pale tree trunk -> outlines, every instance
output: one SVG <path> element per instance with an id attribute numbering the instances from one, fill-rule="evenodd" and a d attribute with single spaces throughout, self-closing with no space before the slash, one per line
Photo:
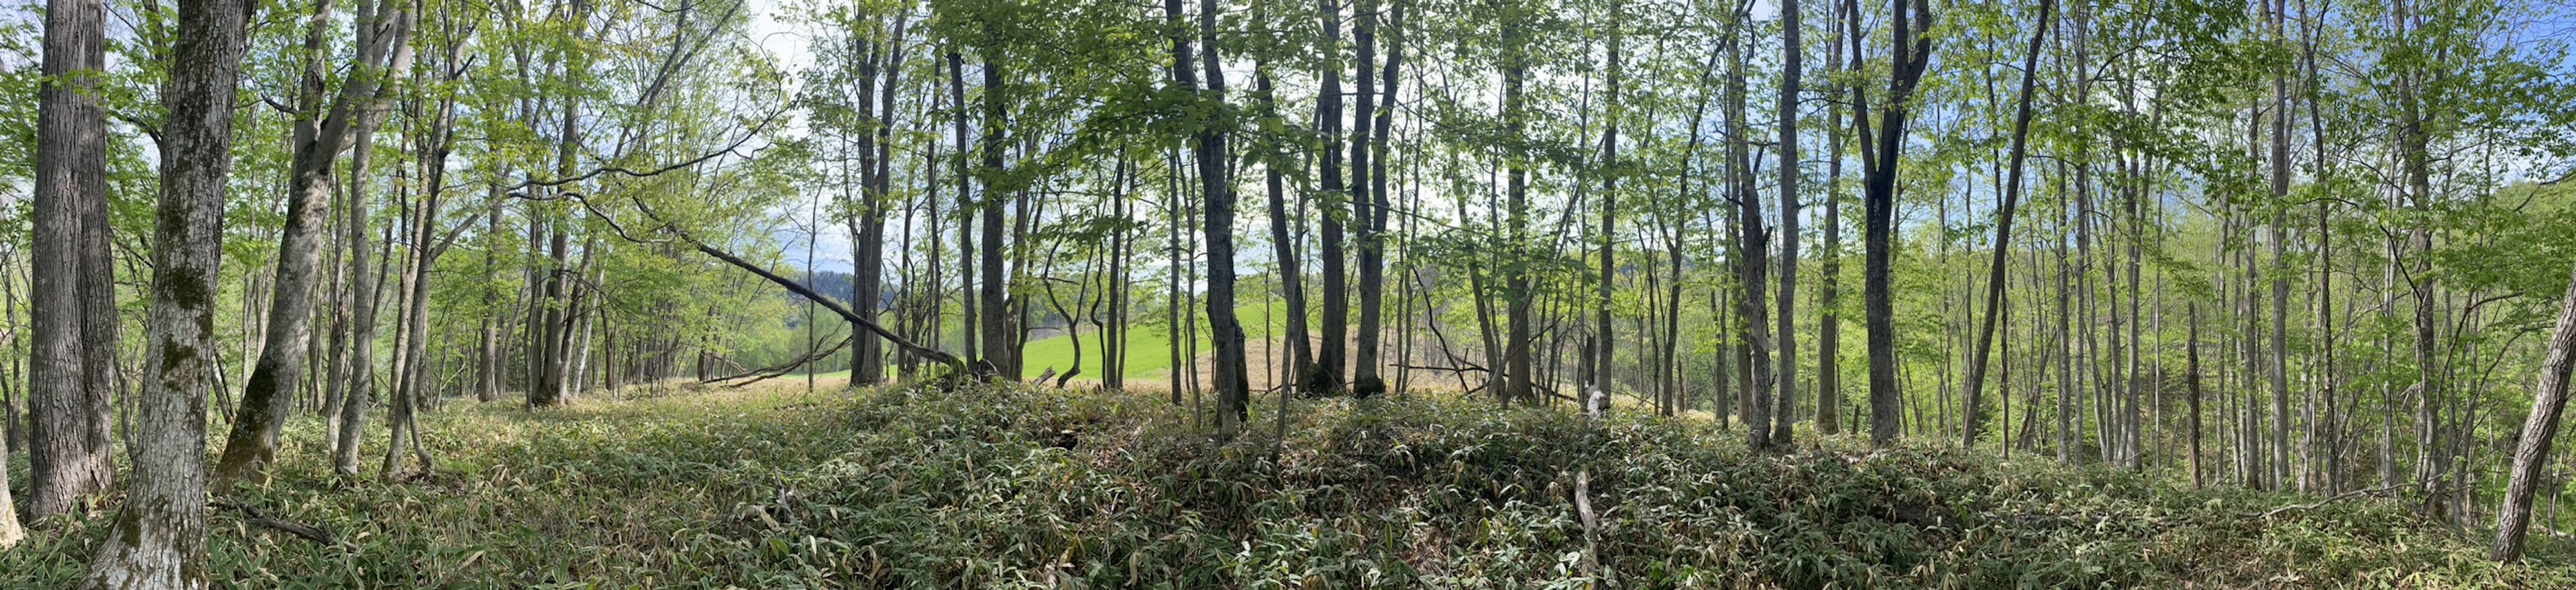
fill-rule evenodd
<path id="1" fill-rule="evenodd" d="M 161 138 L 163 168 L 153 256 L 155 274 L 147 333 L 144 377 L 127 435 L 134 479 L 82 586 L 109 589 L 146 588 L 190 589 L 207 587 L 206 523 L 205 402 L 219 359 L 212 329 L 217 299 L 236 82 L 249 12 L 236 0 L 183 1 L 168 80 L 162 97 L 168 116 Z"/>
<path id="2" fill-rule="evenodd" d="M 2506 562 L 2520 560 L 2536 493 L 2545 479 L 2544 475 L 2567 400 L 2571 371 L 2576 371 L 2576 284 L 2572 284 L 2562 303 L 2530 412 L 2522 429 L 2512 463 L 2511 477 L 2503 504 L 2498 511 L 2497 534 L 2490 551 L 2490 558 Z"/>
<path id="3" fill-rule="evenodd" d="M 105 113 L 99 83 L 104 71 L 104 3 L 97 0 L 51 0 L 47 3 L 42 71 L 48 81 L 40 88 L 36 158 L 31 309 L 34 326 L 29 404 L 29 514 L 36 519 L 75 513 L 85 497 L 104 491 L 114 482 L 108 428 L 115 331 L 112 261 L 107 254 Z"/>
<path id="4" fill-rule="evenodd" d="M 364 113 L 352 134 L 354 138 L 350 167 L 352 177 L 345 190 L 349 200 L 350 223 L 347 227 L 351 262 L 353 303 L 349 385 L 341 409 L 341 417 L 333 461 L 335 470 L 344 475 L 355 475 L 357 471 L 357 453 L 367 405 L 371 403 L 377 386 L 374 352 L 380 300 L 381 262 L 370 262 L 369 257 L 374 254 L 368 221 L 372 204 L 368 188 L 373 184 L 367 175 L 373 132 L 380 113 Z M 407 43 L 394 60 L 398 66 L 408 66 L 409 52 Z M 409 30 L 409 12 L 401 14 L 397 31 Z"/>

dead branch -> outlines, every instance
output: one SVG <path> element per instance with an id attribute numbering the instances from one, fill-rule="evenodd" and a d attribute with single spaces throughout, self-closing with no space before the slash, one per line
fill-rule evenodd
<path id="1" fill-rule="evenodd" d="M 356 552 L 357 546 L 339 540 L 328 531 L 312 526 L 270 517 L 256 508 L 247 505 L 221 501 L 209 502 L 209 506 L 221 510 L 239 511 L 245 521 L 258 527 L 285 532 L 319 544 L 351 552 Z"/>
<path id="2" fill-rule="evenodd" d="M 853 339 L 845 337 L 842 341 L 830 348 L 811 353 L 784 363 L 755 370 L 750 370 L 727 376 L 705 378 L 700 380 L 699 384 L 705 384 L 725 382 L 741 379 L 749 379 L 741 383 L 726 383 L 727 387 L 740 387 L 782 376 L 799 366 L 836 353 L 850 345 Z"/>

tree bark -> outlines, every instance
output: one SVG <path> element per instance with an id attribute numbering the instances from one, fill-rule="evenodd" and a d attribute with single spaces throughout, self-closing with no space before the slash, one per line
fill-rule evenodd
<path id="1" fill-rule="evenodd" d="M 998 48 L 983 48 L 982 87 L 983 130 L 979 143 L 983 192 L 980 201 L 980 248 L 985 254 L 980 261 L 981 282 L 979 296 L 981 318 L 982 362 L 992 374 L 1017 382 L 1022 376 L 1018 359 L 1016 325 L 1011 319 L 1004 255 L 1005 205 L 997 189 L 1003 169 L 1005 108 L 1003 95 L 1005 79 Z M 989 34 L 992 27 L 988 22 L 985 26 Z"/>
<path id="2" fill-rule="evenodd" d="M 1910 29 L 1905 0 L 1893 0 L 1891 74 L 1888 102 L 1876 130 L 1874 145 L 1870 133 L 1863 133 L 1863 152 L 1877 151 L 1875 156 L 1868 158 L 1864 221 L 1865 273 L 1865 315 L 1870 363 L 1871 436 L 1874 446 L 1893 446 L 1902 426 L 1902 403 L 1894 345 L 1894 320 L 1892 300 L 1892 264 L 1897 163 L 1902 150 L 1906 121 L 1913 92 L 1927 64 L 1931 48 L 1930 36 L 1918 36 Z M 1915 0 L 1913 19 L 1930 24 L 1929 0 Z M 1855 96 L 1856 116 L 1865 122 L 1868 118 L 1866 96 Z M 1854 35 L 1853 44 L 1859 44 L 1859 35 Z"/>
<path id="3" fill-rule="evenodd" d="M 1770 341 L 1771 319 L 1767 308 L 1768 258 L 1768 237 L 1759 193 L 1755 191 L 1750 161 L 1745 82 L 1741 76 L 1728 76 L 1726 89 L 1729 127 L 1727 153 L 1729 191 L 1738 205 L 1734 257 L 1738 259 L 1738 304 L 1745 331 L 1745 357 L 1750 368 L 1750 380 L 1743 385 L 1743 403 L 1749 449 L 1766 450 L 1772 446 L 1775 375 Z M 1749 15 L 1739 9 L 1732 17 L 1726 53 L 1731 71 L 1742 71 L 1745 38 L 1750 32 Z"/>
<path id="4" fill-rule="evenodd" d="M 1395 110 L 1394 99 L 1399 84 L 1405 0 L 1387 0 L 1391 5 L 1388 27 L 1398 31 L 1387 42 L 1388 51 L 1382 70 L 1382 86 L 1373 117 L 1360 117 L 1374 120 L 1374 130 L 1367 145 L 1358 149 L 1368 152 L 1372 168 L 1366 180 L 1369 184 L 1367 204 L 1372 213 L 1367 216 L 1360 239 L 1358 261 L 1359 319 L 1353 385 L 1354 396 L 1363 398 L 1385 393 L 1387 386 L 1381 374 L 1380 350 L 1383 334 L 1385 244 L 1391 207 L 1387 186 L 1388 146 Z M 1366 80 L 1367 48 L 1372 45 L 1374 35 L 1364 31 L 1359 42 L 1363 48 L 1361 78 Z M 1364 26 L 1374 23 L 1378 19 L 1371 14 L 1362 21 Z M 1362 203 L 1355 199 L 1354 210 Z"/>
<path id="5" fill-rule="evenodd" d="M 46 12 L 37 133 L 31 309 L 34 326 L 29 404 L 29 516 L 38 519 L 76 513 L 85 497 L 105 491 L 114 481 L 109 432 L 116 332 L 113 262 L 107 251 L 105 110 L 103 104 L 105 3 L 98 0 L 48 0 Z"/>
<path id="6" fill-rule="evenodd" d="M 323 38 L 331 26 L 331 1 L 318 4 L 303 47 L 308 52 L 302 99 L 295 132 L 287 220 L 281 235 L 273 299 L 267 320 L 269 335 L 259 361 L 247 381 L 239 412 L 214 471 L 213 488 L 221 494 L 243 479 L 262 479 L 277 450 L 278 433 L 293 405 L 292 385 L 303 380 L 305 353 L 310 340 L 313 294 L 325 222 L 329 217 L 333 167 L 340 153 L 353 148 L 373 117 L 365 116 L 389 96 L 384 81 L 400 75 L 390 72 L 396 46 L 407 46 L 407 27 L 378 28 L 381 23 L 397 23 L 410 12 L 392 0 L 362 0 L 356 12 L 369 26 L 357 27 L 357 63 L 325 113 L 319 113 L 328 58 Z"/>
<path id="7" fill-rule="evenodd" d="M 2497 518 L 2497 534 L 2490 551 L 2490 557 L 2499 561 L 2518 561 L 2521 556 L 2537 490 L 2544 480 L 2548 461 L 2567 401 L 2571 371 L 2576 371 L 2576 280 L 2563 300 L 2546 356 L 2532 405 L 2515 449 L 2507 492 Z"/>
<path id="8" fill-rule="evenodd" d="M 1779 375 L 1770 443 L 1786 446 L 1792 442 L 1795 403 L 1798 393 L 1798 370 L 1795 311 L 1800 240 L 1800 175 L 1803 171 L 1798 143 L 1798 94 L 1801 90 L 1801 41 L 1800 8 L 1797 0 L 1783 0 L 1779 7 L 1783 36 L 1782 73 L 1778 101 L 1780 166 L 1778 170 L 1780 187 L 1780 259 L 1778 301 Z"/>
<path id="9" fill-rule="evenodd" d="M 192 589 L 207 587 L 205 427 L 207 394 L 220 360 L 213 327 L 220 272 L 235 93 L 249 12 L 239 0 L 205 0 L 180 3 L 176 42 L 162 99 L 168 116 L 162 133 L 161 188 L 153 255 L 154 273 L 144 372 L 127 443 L 135 477 L 82 586 L 97 589 L 153 588 Z"/>
<path id="10" fill-rule="evenodd" d="M 1320 9 L 1324 37 L 1320 62 L 1323 89 L 1316 99 L 1318 136 L 1324 147 L 1324 158 L 1319 162 L 1320 194 L 1326 197 L 1317 220 L 1320 227 L 1321 288 L 1320 326 L 1321 340 L 1315 361 L 1306 379 L 1306 390 L 1319 394 L 1336 394 L 1344 391 L 1343 368 L 1347 346 L 1349 309 L 1345 263 L 1344 219 L 1331 213 L 1341 204 L 1330 202 L 1336 196 L 1348 194 L 1343 169 L 1345 162 L 1343 130 L 1340 18 L 1340 6 L 1333 0 L 1321 0 Z"/>

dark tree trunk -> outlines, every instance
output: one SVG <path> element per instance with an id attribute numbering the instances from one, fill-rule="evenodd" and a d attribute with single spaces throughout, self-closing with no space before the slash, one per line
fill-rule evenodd
<path id="1" fill-rule="evenodd" d="M 1344 222 L 1338 216 L 1325 214 L 1316 216 L 1320 226 L 1321 322 L 1320 347 L 1306 380 L 1306 390 L 1320 394 L 1341 393 L 1345 386 L 1343 370 L 1349 332 L 1348 323 L 1349 309 L 1345 263 Z M 1330 200 L 1347 194 L 1343 169 L 1345 162 L 1343 131 L 1340 14 L 1340 6 L 1333 0 L 1322 0 L 1320 10 L 1325 37 L 1321 62 L 1323 91 L 1317 97 L 1317 132 L 1326 152 L 1319 163 L 1320 193 L 1328 199 L 1318 209 L 1329 211 L 1341 205 Z M 1360 70 L 1365 78 L 1366 64 Z"/>
<path id="2" fill-rule="evenodd" d="M 1884 447 L 1894 444 L 1902 425 L 1902 403 L 1894 345 L 1894 320 L 1892 300 L 1892 264 L 1897 164 L 1905 134 L 1905 127 L 1913 91 L 1925 68 L 1932 40 L 1909 29 L 1909 19 L 1904 0 L 1893 0 L 1891 74 L 1888 102 L 1876 129 L 1876 138 L 1864 132 L 1863 152 L 1877 152 L 1868 159 L 1864 217 L 1865 277 L 1865 315 L 1870 369 L 1871 431 L 1873 444 Z M 1930 24 L 1928 0 L 1915 0 L 1912 18 Z M 1856 115 L 1863 121 L 1868 120 L 1866 96 L 1855 91 Z M 1852 42 L 1857 46 L 1860 36 L 1854 35 Z"/>
<path id="3" fill-rule="evenodd" d="M 1988 288 L 1985 316 L 1981 324 L 1977 347 L 1968 370 L 1964 423 L 1963 446 L 1973 447 L 1980 436 L 1984 417 L 1983 388 L 1998 323 L 2003 313 L 2006 279 L 2005 274 L 2014 215 L 2020 196 L 2025 165 L 2026 141 L 2031 117 L 2030 98 L 2035 86 L 2036 65 L 2052 16 L 2053 0 L 2041 0 L 2029 50 L 2023 65 L 2023 78 L 2018 92 L 2014 134 L 2011 142 L 2009 170 L 2003 189 L 2003 200 L 1997 213 L 1997 227 L 1987 279 Z"/>
<path id="4" fill-rule="evenodd" d="M 1011 315 L 1004 256 L 1005 224 L 1004 201 L 997 196 L 1006 145 L 1003 130 L 1005 119 L 1003 90 L 1005 78 L 998 49 L 985 48 L 982 72 L 983 133 L 979 145 L 982 160 L 979 175 L 984 178 L 980 212 L 980 249 L 985 253 L 980 262 L 981 280 L 979 298 L 981 318 L 982 361 L 999 377 L 1015 381 L 1022 377 L 1017 351 L 1019 340 Z"/>

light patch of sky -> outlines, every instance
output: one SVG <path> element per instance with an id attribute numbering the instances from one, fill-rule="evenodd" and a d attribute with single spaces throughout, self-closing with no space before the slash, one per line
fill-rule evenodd
<path id="1" fill-rule="evenodd" d="M 769 213 L 780 222 L 770 233 L 790 263 L 818 271 L 853 272 L 852 237 L 830 217 L 827 196 L 810 187 L 805 193 L 774 206 Z M 788 20 L 791 0 L 747 0 L 746 6 L 754 16 L 746 28 L 749 40 L 772 58 L 781 69 L 792 74 L 799 74 L 813 65 L 809 35 L 799 25 Z M 802 118 L 793 118 L 774 132 L 781 137 L 798 137 L 805 133 Z M 787 88 L 792 94 L 798 85 L 798 78 L 792 75 Z"/>

